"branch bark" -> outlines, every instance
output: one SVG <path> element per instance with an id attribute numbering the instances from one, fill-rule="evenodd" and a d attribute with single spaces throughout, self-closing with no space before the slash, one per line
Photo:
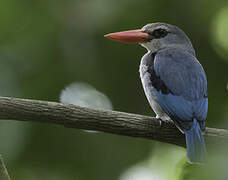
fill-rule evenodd
<path id="1" fill-rule="evenodd" d="M 180 133 L 172 122 L 163 122 L 161 124 L 160 120 L 153 117 L 121 112 L 105 110 L 98 110 L 80 107 L 74 105 L 43 101 L 14 98 L 4 97 L 0 97 L 0 119 L 5 120 L 10 120 L 29 121 L 49 123 L 62 125 L 66 127 L 71 128 L 99 131 L 121 135 L 144 138 L 150 139 L 162 142 L 169 143 L 185 147 L 185 142 L 184 135 Z M 228 130 L 211 128 L 206 128 L 205 139 L 208 144 L 213 143 L 213 145 L 223 144 L 228 142 Z"/>

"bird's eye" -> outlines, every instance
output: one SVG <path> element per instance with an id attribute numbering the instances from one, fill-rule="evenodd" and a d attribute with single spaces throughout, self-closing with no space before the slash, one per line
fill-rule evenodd
<path id="1" fill-rule="evenodd" d="M 151 34 L 153 37 L 157 39 L 160 38 L 164 37 L 168 34 L 167 30 L 163 29 L 158 29 L 154 30 Z"/>

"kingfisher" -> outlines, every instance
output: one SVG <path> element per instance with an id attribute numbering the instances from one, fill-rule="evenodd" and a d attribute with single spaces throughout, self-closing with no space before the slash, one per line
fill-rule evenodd
<path id="1" fill-rule="evenodd" d="M 170 24 L 157 22 L 159 23 L 151 23 L 146 25 L 140 29 L 111 33 L 104 36 L 107 38 L 124 43 L 128 43 L 132 44 L 136 43 L 141 45 L 146 48 L 148 52 L 142 57 L 139 70 L 141 80 L 146 97 L 157 118 L 161 119 L 163 121 L 172 120 L 178 129 L 185 135 L 187 154 L 187 158 L 190 163 L 201 163 L 205 162 L 206 156 L 206 149 L 203 134 L 205 130 L 205 122 L 207 115 L 208 106 L 207 85 L 207 80 L 204 69 L 196 57 L 195 51 L 191 42 L 187 35 L 178 27 Z"/>

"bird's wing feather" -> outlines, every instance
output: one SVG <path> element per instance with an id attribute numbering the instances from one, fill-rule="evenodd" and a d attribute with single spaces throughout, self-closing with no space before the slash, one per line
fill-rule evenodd
<path id="1" fill-rule="evenodd" d="M 157 89 L 157 91 L 155 92 L 157 100 L 159 104 L 162 108 L 175 122 L 183 131 L 190 128 L 194 117 L 199 121 L 201 121 L 202 129 L 204 129 L 204 120 L 206 119 L 208 102 L 207 97 L 207 82 L 204 70 L 196 58 L 190 54 L 182 50 L 178 49 L 169 49 L 158 52 L 155 56 L 154 63 L 154 70 L 157 77 L 163 82 L 165 87 L 168 89 L 167 93 Z"/>

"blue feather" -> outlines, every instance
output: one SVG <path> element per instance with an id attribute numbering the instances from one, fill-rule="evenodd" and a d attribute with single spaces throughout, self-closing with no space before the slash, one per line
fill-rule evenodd
<path id="1" fill-rule="evenodd" d="M 154 58 L 154 75 L 159 80 L 158 87 L 152 80 L 152 85 L 155 87 L 154 92 L 156 100 L 163 110 L 173 119 L 175 123 L 182 131 L 190 129 L 192 125 L 194 117 L 200 124 L 202 129 L 204 129 L 204 122 L 206 119 L 208 106 L 207 91 L 207 82 L 205 73 L 202 67 L 196 58 L 192 55 L 185 51 L 181 49 L 176 48 L 169 48 L 171 49 L 162 50 L 157 53 Z M 164 89 L 165 86 L 166 90 L 159 89 L 160 85 Z"/>
<path id="2" fill-rule="evenodd" d="M 185 100 L 182 96 L 176 96 L 172 94 L 164 94 L 160 91 L 156 91 L 153 93 L 155 93 L 157 100 L 157 101 L 164 111 L 171 117 L 175 118 L 182 119 L 182 121 L 191 121 L 193 112 L 192 111 L 193 102 Z"/>
<path id="3" fill-rule="evenodd" d="M 193 107 L 193 111 L 195 114 L 197 120 L 205 120 L 207 116 L 208 106 L 208 98 L 204 98 L 206 97 L 202 98 L 198 101 L 195 101 Z"/>
<path id="4" fill-rule="evenodd" d="M 187 153 L 188 161 L 192 163 L 200 163 L 205 162 L 206 156 L 206 149 L 204 139 L 201 132 L 200 126 L 196 119 L 194 119 L 192 126 L 190 130 L 185 130 L 186 145 L 187 149 Z"/>

